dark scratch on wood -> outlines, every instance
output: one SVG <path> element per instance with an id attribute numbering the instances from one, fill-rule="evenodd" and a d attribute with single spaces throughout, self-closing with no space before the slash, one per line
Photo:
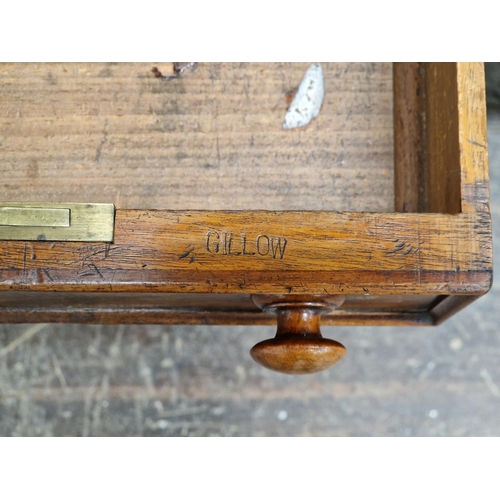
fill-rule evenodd
<path id="1" fill-rule="evenodd" d="M 26 243 L 24 243 L 24 247 L 23 262 L 23 280 L 27 279 L 26 278 L 26 265 L 27 251 L 27 247 Z"/>
<path id="2" fill-rule="evenodd" d="M 109 256 L 110 251 L 110 247 L 108 244 L 104 249 L 100 249 L 93 252 L 89 255 L 85 257 L 88 258 L 90 258 L 99 254 L 104 253 L 104 256 L 102 260 L 103 260 Z"/>
<path id="3" fill-rule="evenodd" d="M 97 148 L 95 158 L 95 163 L 99 163 L 100 157 L 101 157 L 102 149 L 105 144 L 107 140 L 107 134 L 108 136 L 107 130 L 108 120 L 106 120 L 104 125 L 103 136 L 99 145 Z"/>
<path id="4" fill-rule="evenodd" d="M 97 263 L 102 261 L 109 257 L 110 254 L 113 249 L 108 244 L 106 248 L 100 248 L 99 250 L 93 251 L 89 254 L 85 254 L 89 249 L 87 247 L 80 249 L 80 256 L 75 260 L 70 261 L 69 264 L 83 263 L 81 265 L 85 265 L 86 261 L 91 259 L 96 256 L 100 254 L 104 254 L 104 256 L 96 259 Z"/>
<path id="5" fill-rule="evenodd" d="M 193 253 L 194 247 L 191 247 L 190 249 L 179 256 L 178 260 L 181 260 L 185 258 L 191 254 L 192 251 Z"/>
<path id="6" fill-rule="evenodd" d="M 396 253 L 402 250 L 406 244 L 405 242 L 401 242 L 395 246 L 393 250 L 385 252 L 386 255 Z"/>
<path id="7" fill-rule="evenodd" d="M 43 273 L 45 274 L 50 281 L 52 284 L 53 282 L 53 280 L 50 275 L 48 271 L 44 268 L 42 268 Z"/>
<path id="8" fill-rule="evenodd" d="M 407 250 L 406 249 L 404 253 L 403 251 L 403 255 L 406 255 L 410 253 L 412 249 L 412 245 L 410 244 Z"/>
<path id="9" fill-rule="evenodd" d="M 88 270 L 86 271 L 80 271 L 77 273 L 79 277 L 80 276 L 93 276 L 95 273 L 92 271 L 88 271 Z"/>
<path id="10" fill-rule="evenodd" d="M 97 267 L 94 263 L 89 263 L 91 264 L 86 264 L 86 265 L 88 269 L 83 271 L 79 271 L 77 274 L 80 276 L 92 276 L 96 274 L 100 276 L 101 279 L 104 279 L 104 277 Z"/>
<path id="11" fill-rule="evenodd" d="M 100 277 L 102 279 L 104 279 L 104 277 L 101 273 L 97 267 L 94 263 L 89 264 L 89 267 L 92 267 L 95 271 Z"/>
<path id="12" fill-rule="evenodd" d="M 485 149 L 487 149 L 487 146 L 484 144 L 478 142 L 470 138 L 466 139 L 472 144 L 479 146 Z"/>

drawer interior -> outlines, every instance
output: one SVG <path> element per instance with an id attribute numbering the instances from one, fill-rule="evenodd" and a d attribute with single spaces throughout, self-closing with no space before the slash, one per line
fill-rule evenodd
<path id="1" fill-rule="evenodd" d="M 394 149 L 392 63 L 323 63 L 325 95 L 320 115 L 306 127 L 283 131 L 282 124 L 288 105 L 287 94 L 299 85 L 310 63 L 200 63 L 193 69 L 187 69 L 180 78 L 164 81 L 154 76 L 151 69 L 154 65 L 166 75 L 172 74 L 172 63 L 79 63 L 45 64 L 0 64 L 0 175 L 0 199 L 6 201 L 81 202 L 109 202 L 119 208 L 234 210 L 319 210 L 366 212 L 394 212 Z"/>

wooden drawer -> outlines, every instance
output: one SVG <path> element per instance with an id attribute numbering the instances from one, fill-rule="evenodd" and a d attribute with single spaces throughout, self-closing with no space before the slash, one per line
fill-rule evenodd
<path id="1" fill-rule="evenodd" d="M 323 324 L 410 325 L 437 324 L 488 291 L 492 278 L 492 242 L 489 210 L 484 79 L 482 63 L 323 64 L 326 93 L 320 115 L 305 127 L 284 131 L 281 126 L 288 105 L 287 94 L 300 82 L 308 64 L 199 64 L 169 82 L 153 77 L 150 64 L 130 64 L 4 64 L 0 66 L 1 97 L 0 200 L 10 202 L 113 203 L 116 208 L 112 242 L 29 241 L 0 241 L 0 322 L 29 322 L 271 324 L 277 320 L 262 309 L 284 316 L 284 310 L 309 311 L 310 316 L 296 314 L 297 333 L 319 335 L 319 322 L 309 333 L 307 325 L 321 313 Z M 156 64 L 165 74 L 170 66 Z"/>

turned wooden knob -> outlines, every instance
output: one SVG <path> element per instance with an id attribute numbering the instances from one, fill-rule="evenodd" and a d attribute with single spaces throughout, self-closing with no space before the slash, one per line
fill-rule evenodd
<path id="1" fill-rule="evenodd" d="M 346 348 L 340 343 L 330 339 L 323 338 L 320 329 L 320 316 L 325 313 L 331 311 L 341 305 L 346 297 L 341 295 L 329 296 L 325 295 L 317 296 L 289 295 L 252 295 L 253 302 L 264 311 L 277 316 L 277 330 L 275 338 L 263 341 L 257 344 L 251 349 L 250 354 L 255 361 L 265 367 L 275 371 L 291 374 L 305 374 L 317 372 L 329 368 L 341 360 L 346 355 Z"/>

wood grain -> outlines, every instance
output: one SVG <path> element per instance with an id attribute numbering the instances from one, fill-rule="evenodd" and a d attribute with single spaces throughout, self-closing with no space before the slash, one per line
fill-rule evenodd
<path id="1" fill-rule="evenodd" d="M 425 78 L 424 67 L 422 63 L 393 63 L 394 113 L 395 193 L 395 211 L 404 213 L 411 212 L 427 212 L 427 182 L 425 164 L 425 112 L 424 108 L 425 98 Z"/>
<path id="2" fill-rule="evenodd" d="M 425 77 L 426 149 L 425 158 L 427 182 L 428 200 L 427 211 L 435 213 L 459 213 L 461 209 L 461 191 L 460 187 L 461 175 L 459 133 L 459 122 L 457 76 L 457 63 L 425 63 Z"/>
<path id="3" fill-rule="evenodd" d="M 340 214 L 325 212 L 186 212 L 117 210 L 116 215 L 115 238 L 114 244 L 82 244 L 67 242 L 1 242 L 0 289 L 116 291 L 223 293 L 420 293 L 484 293 L 491 284 L 491 230 L 489 214 L 470 212 L 455 216 L 432 214 Z"/>
<path id="4" fill-rule="evenodd" d="M 11 323 L 54 322 L 112 324 L 177 324 L 236 325 L 240 324 L 269 325 L 275 324 L 275 319 L 254 305 L 249 294 L 145 293 L 63 292 L 5 291 L 0 294 L 0 322 Z M 368 324 L 373 325 L 397 325 L 430 324 L 431 318 L 428 313 L 435 305 L 440 303 L 444 297 L 432 295 L 347 295 L 345 301 L 339 309 L 323 317 L 322 324 L 335 325 Z"/>
<path id="5" fill-rule="evenodd" d="M 321 316 L 339 307 L 345 301 L 345 295 L 333 295 L 252 295 L 252 301 L 264 311 L 277 317 L 277 330 L 274 338 L 259 342 L 250 350 L 250 354 L 256 362 L 269 369 L 288 374 L 309 374 L 328 369 L 343 359 L 347 351 L 345 346 L 331 339 L 323 338 L 320 327 Z"/>
<path id="6" fill-rule="evenodd" d="M 282 123 L 287 109 L 286 94 L 300 83 L 309 63 L 201 63 L 193 70 L 188 69 L 177 79 L 165 82 L 154 77 L 151 68 L 156 65 L 165 75 L 171 70 L 171 63 L 97 64 L 0 64 L 0 175 L 6 179 L 0 186 L 0 199 L 9 201 L 94 202 L 114 203 L 119 208 L 137 209 L 276 210 L 321 210 L 393 212 L 393 154 L 392 79 L 390 63 L 324 63 L 325 97 L 320 116 L 302 129 L 282 130 Z"/>
<path id="7" fill-rule="evenodd" d="M 461 196 L 462 200 L 461 207 L 462 211 L 489 212 L 489 184 L 486 116 L 486 107 L 484 65 L 480 63 L 457 63 L 457 70 L 460 154 L 461 176 Z"/>
<path id="8" fill-rule="evenodd" d="M 488 193 L 482 65 L 470 63 L 405 63 L 394 67 L 394 134 L 396 210 L 408 213 L 392 213 L 394 200 L 387 159 L 392 150 L 391 99 L 386 100 L 391 78 L 386 65 L 355 64 L 325 64 L 330 89 L 320 116 L 309 127 L 284 133 L 279 126 L 286 107 L 286 94 L 305 71 L 304 65 L 248 65 L 202 64 L 168 83 L 157 79 L 141 65 L 0 65 L 2 130 L 0 169 L 8 180 L 0 189 L 8 201 L 25 195 L 40 201 L 114 201 L 118 206 L 113 244 L 83 244 L 64 242 L 0 242 L 0 289 L 6 302 L 0 320 L 34 319 L 36 313 L 62 321 L 173 322 L 180 308 L 144 305 L 141 294 L 223 294 L 226 298 L 208 309 L 183 307 L 181 317 L 188 322 L 247 322 L 255 312 L 223 309 L 235 294 L 344 294 L 360 296 L 359 307 L 326 316 L 326 322 L 433 324 L 489 289 L 492 277 L 491 221 L 488 211 Z M 9 300 L 22 291 L 34 292 L 33 299 L 44 301 L 38 293 L 65 293 L 77 300 L 72 310 L 46 306 L 37 309 L 33 301 L 17 307 Z M 129 307 L 87 305 L 81 294 L 133 294 Z M 391 295 L 427 296 L 419 308 L 397 309 Z M 449 293 L 466 296 L 465 300 L 445 299 Z M 252 211 L 220 211 L 216 208 L 248 208 Z M 266 211 L 262 208 L 301 209 L 296 211 Z M 149 207 L 176 208 L 180 210 L 153 210 Z M 382 307 L 369 308 L 373 300 Z M 140 210 L 119 209 L 137 206 Z"/>
<path id="9" fill-rule="evenodd" d="M 0 342 L 3 348 L 18 346 L 0 359 L 0 435 L 5 436 L 72 435 L 236 436 L 499 436 L 500 392 L 499 280 L 489 293 L 437 328 L 401 327 L 325 327 L 324 334 L 345 344 L 350 356 L 330 372 L 292 379 L 260 368 L 247 354 L 251 346 L 274 332 L 276 327 L 193 326 L 194 316 L 188 326 L 172 326 L 180 316 L 190 302 L 200 324 L 208 303 L 189 294 L 174 294 L 169 301 L 175 309 L 170 317 L 165 310 L 166 299 L 161 293 L 135 294 L 137 307 L 141 296 L 144 322 L 150 310 L 149 322 L 169 323 L 165 325 L 86 325 L 50 324 L 19 346 L 19 341 L 34 331 L 31 325 L 0 325 Z M 17 320 L 45 321 L 47 307 L 57 308 L 51 321 L 78 321 L 78 313 L 88 315 L 92 305 L 102 307 L 93 317 L 97 323 L 109 322 L 109 310 L 126 309 L 131 324 L 140 318 L 126 307 L 134 305 L 126 294 L 88 293 L 86 300 L 78 299 L 78 292 L 0 292 L 1 304 L 18 307 Z M 489 122 L 493 225 L 500 223 L 500 118 Z M 425 300 L 424 295 L 353 296 L 349 309 L 355 315 L 361 307 L 372 312 L 381 307 L 380 300 L 391 300 L 398 310 L 416 311 L 423 306 L 410 300 Z M 209 294 L 209 298 L 222 299 L 228 308 L 236 305 L 232 294 Z M 206 318 L 209 324 L 219 324 L 221 314 Z M 253 319 L 247 316 L 240 323 L 252 324 Z M 356 317 L 351 324 L 363 324 Z"/>
<path id="10" fill-rule="evenodd" d="M 396 63 L 394 67 L 395 161 L 395 188 L 396 210 L 404 212 L 458 213 L 462 211 L 489 211 L 489 187 L 488 178 L 484 68 L 481 63 Z"/>

